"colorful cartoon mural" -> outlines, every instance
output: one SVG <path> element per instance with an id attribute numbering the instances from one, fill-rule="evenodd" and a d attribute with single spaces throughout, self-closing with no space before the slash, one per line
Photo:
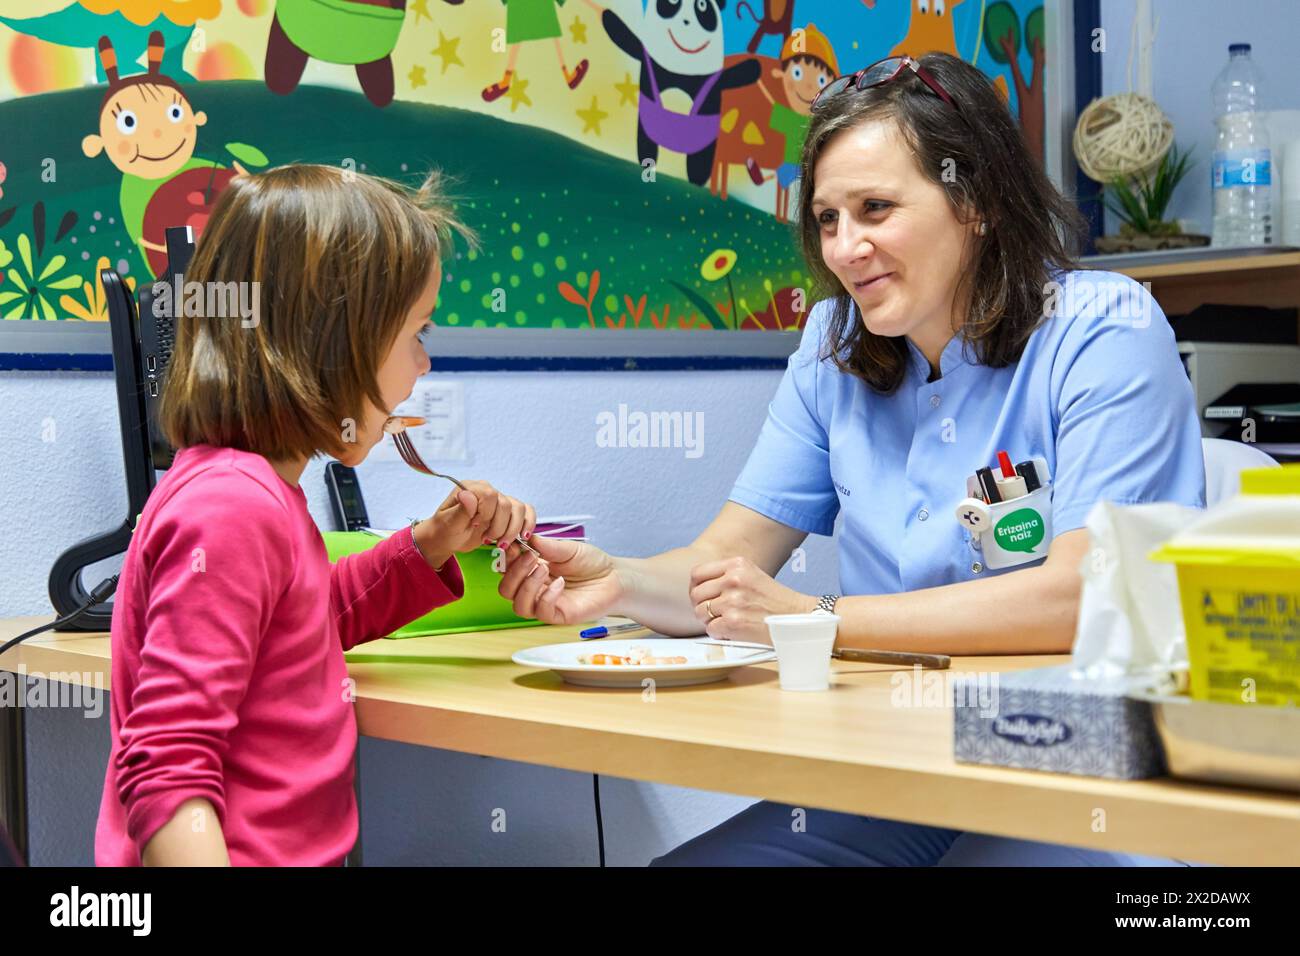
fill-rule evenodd
<path id="1" fill-rule="evenodd" d="M 1042 155 L 1045 61 L 1040 0 L 324 0 L 0 0 L 0 318 L 93 321 L 106 318 L 96 270 L 105 262 L 140 283 L 163 268 L 163 231 L 186 222 L 200 232 L 215 199 L 231 178 L 287 161 L 324 162 L 413 182 L 435 165 L 451 175 L 460 210 L 484 240 L 481 251 L 459 251 L 446 268 L 435 324 L 496 327 L 783 330 L 801 327 L 807 278 L 788 224 L 799 187 L 797 160 L 813 98 L 825 82 L 892 53 L 946 50 L 973 62 L 992 77 Z"/>

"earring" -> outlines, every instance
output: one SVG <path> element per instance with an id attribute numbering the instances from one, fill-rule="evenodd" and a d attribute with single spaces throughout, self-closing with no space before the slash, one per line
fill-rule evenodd
<path id="1" fill-rule="evenodd" d="M 983 236 L 987 234 L 988 230 L 988 225 L 986 221 L 981 221 L 977 227 L 977 235 Z"/>

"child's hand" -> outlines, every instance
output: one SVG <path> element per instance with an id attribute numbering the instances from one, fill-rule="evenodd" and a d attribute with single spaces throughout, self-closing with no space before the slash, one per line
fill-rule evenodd
<path id="1" fill-rule="evenodd" d="M 472 480 L 463 482 L 467 490 L 455 489 L 431 517 L 418 522 L 413 530 L 414 539 L 431 566 L 439 570 L 451 554 L 471 551 L 483 544 L 501 542 L 510 554 L 516 553 L 508 547 L 521 534 L 531 535 L 536 523 L 536 515 L 533 507 L 501 493 L 485 482 Z"/>

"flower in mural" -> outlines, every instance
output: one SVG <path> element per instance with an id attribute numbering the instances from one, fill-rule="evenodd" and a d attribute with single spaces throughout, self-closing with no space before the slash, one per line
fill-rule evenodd
<path id="1" fill-rule="evenodd" d="M 7 177 L 7 169 L 4 163 L 0 161 L 0 184 L 3 184 Z M 3 197 L 3 189 L 0 187 L 0 197 Z"/>
<path id="2" fill-rule="evenodd" d="M 735 293 L 730 274 L 737 261 L 737 255 L 735 251 L 728 249 L 718 249 L 709 255 L 701 265 L 701 275 L 706 281 L 715 282 L 726 277 L 731 304 L 730 323 L 733 329 L 738 327 L 738 319 Z"/>
<path id="3" fill-rule="evenodd" d="M 83 281 L 82 288 L 84 303 L 67 294 L 61 296 L 59 303 L 71 319 L 86 321 L 108 321 L 108 316 L 106 295 L 99 276 L 102 271 L 109 268 L 109 258 L 100 255 L 89 281 Z M 135 278 L 125 278 L 124 282 L 131 294 L 135 292 Z"/>
<path id="4" fill-rule="evenodd" d="M 32 231 L 18 235 L 12 250 L 0 242 L 0 316 L 4 319 L 35 319 L 54 320 L 60 317 L 51 304 L 59 292 L 76 288 L 81 282 L 80 276 L 62 273 L 68 257 L 56 253 L 47 262 L 44 258 L 46 247 L 46 206 L 39 200 L 32 208 Z M 53 244 L 62 241 L 77 223 L 78 215 L 69 209 L 62 217 L 53 237 Z M 9 222 L 16 210 L 12 207 L 0 212 L 0 228 Z"/>
<path id="5" fill-rule="evenodd" d="M 708 281 L 716 281 L 728 275 L 735 265 L 737 260 L 737 255 L 733 250 L 725 249 L 719 249 L 712 253 L 706 258 L 701 267 L 701 276 Z"/>
<path id="6" fill-rule="evenodd" d="M 764 280 L 764 287 L 769 295 L 770 307 L 762 312 L 750 312 L 741 323 L 741 328 L 771 331 L 796 331 L 802 329 L 806 323 L 805 291 L 798 287 L 788 287 L 774 291 L 770 280 Z M 741 308 L 748 311 L 748 305 L 742 297 Z"/>
<path id="7" fill-rule="evenodd" d="M 75 288 L 81 283 L 80 277 L 72 274 L 60 274 L 68 259 L 62 254 L 54 255 L 47 263 L 33 257 L 31 239 L 23 232 L 16 241 L 18 256 L 22 269 L 12 266 L 6 270 L 7 283 L 0 287 L 0 315 L 5 319 L 34 319 L 55 320 L 59 316 L 50 302 L 57 292 Z"/>

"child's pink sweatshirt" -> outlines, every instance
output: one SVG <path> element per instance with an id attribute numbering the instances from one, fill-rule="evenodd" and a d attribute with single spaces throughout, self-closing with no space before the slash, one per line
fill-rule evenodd
<path id="1" fill-rule="evenodd" d="M 338 865 L 354 844 L 358 826 L 352 767 L 357 733 L 344 650 L 384 635 L 464 593 L 461 572 L 454 557 L 437 573 L 424 560 L 407 528 L 332 567 L 301 488 L 288 483 L 259 455 L 228 448 L 201 445 L 184 448 L 151 494 L 124 560 L 111 619 L 111 747 L 96 834 L 96 863 L 111 866 L 139 865 L 143 847 L 185 800 L 201 796 L 217 809 L 232 865 Z"/>

